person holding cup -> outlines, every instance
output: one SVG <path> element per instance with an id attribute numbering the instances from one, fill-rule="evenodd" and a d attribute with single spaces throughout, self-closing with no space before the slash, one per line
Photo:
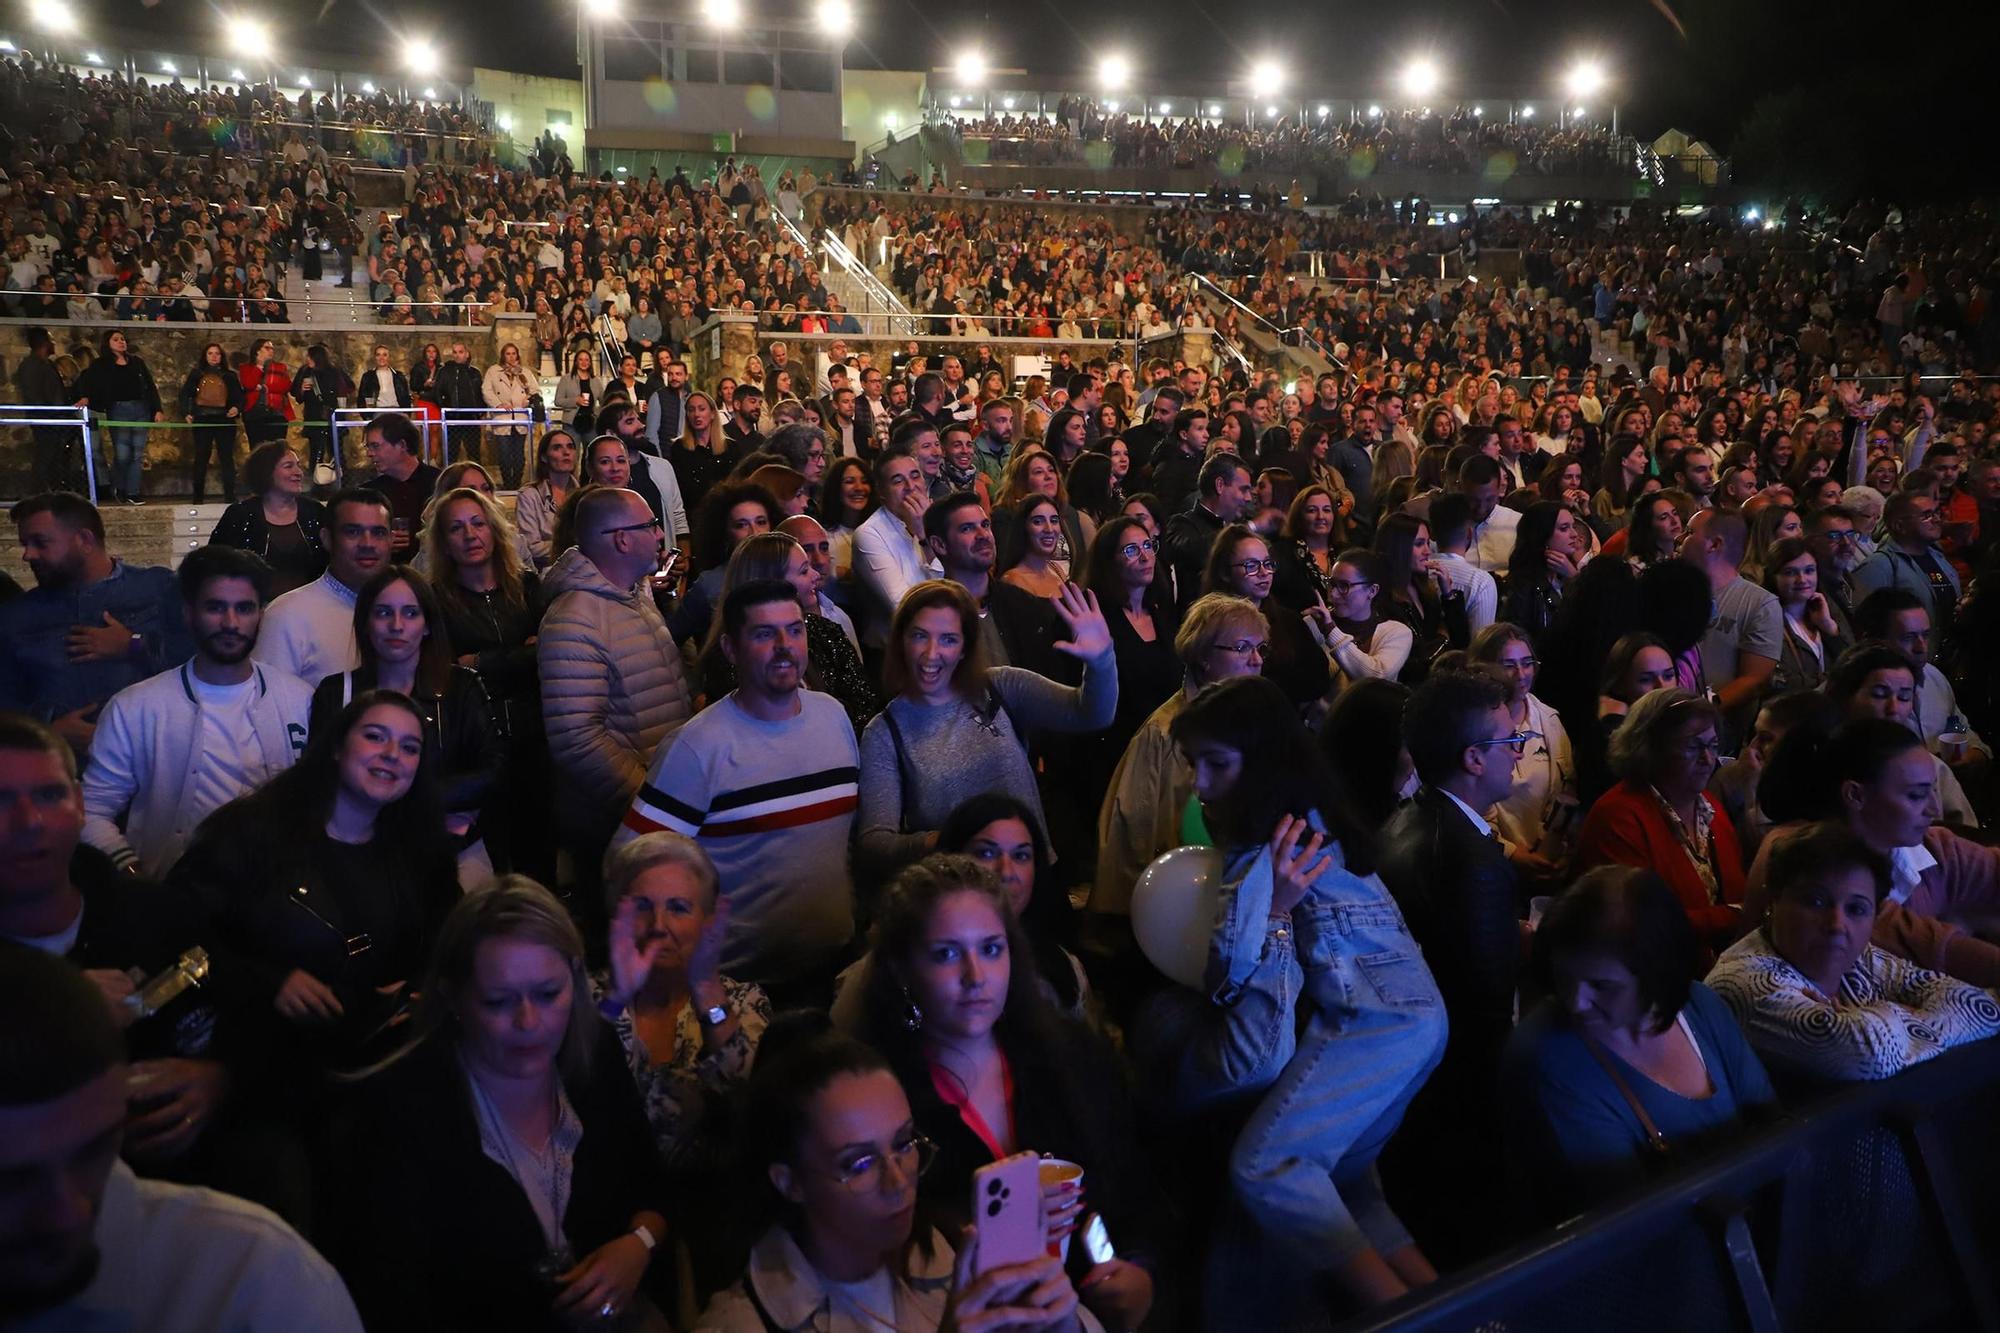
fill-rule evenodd
<path id="1" fill-rule="evenodd" d="M 861 1036 L 885 1055 L 908 1097 L 917 1131 L 937 1144 L 937 1162 L 920 1184 L 920 1198 L 946 1220 L 965 1221 L 975 1169 L 1019 1151 L 1032 1150 L 1054 1159 L 1043 1174 L 1043 1200 L 1051 1244 L 1060 1249 L 1092 1211 L 1101 1215 L 1121 1256 L 1093 1265 L 1073 1246 L 1067 1261 L 1085 1307 L 1111 1329 L 1136 1329 L 1153 1304 L 1154 1280 L 1147 1268 L 1132 1258 L 1145 1243 L 1149 1210 L 1142 1164 L 1134 1153 L 1129 1101 L 1109 1049 L 1084 1028 L 1055 1016 L 1037 985 L 1011 985 L 1015 958 L 1032 977 L 1032 950 L 999 883 L 980 862 L 967 855 L 934 854 L 906 868 L 890 883 L 878 907 L 862 1001 Z"/>
<path id="2" fill-rule="evenodd" d="M 421 443 L 418 428 L 410 418 L 399 413 L 388 413 L 368 421 L 363 446 L 374 474 L 365 483 L 386 497 L 390 510 L 391 557 L 397 564 L 408 563 L 418 552 L 415 534 L 421 529 L 424 510 L 434 496 L 440 470 L 420 460 Z"/>

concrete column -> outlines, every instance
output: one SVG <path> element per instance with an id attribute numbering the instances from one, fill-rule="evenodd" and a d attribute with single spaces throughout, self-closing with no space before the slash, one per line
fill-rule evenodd
<path id="1" fill-rule="evenodd" d="M 1212 331 L 1206 328 L 1180 330 L 1176 354 L 1185 365 L 1197 366 L 1206 371 L 1212 370 L 1214 357 Z"/>
<path id="2" fill-rule="evenodd" d="M 539 350 L 536 344 L 533 315 L 528 313 L 501 313 L 493 318 L 490 354 L 482 365 L 488 366 L 500 363 L 502 350 L 505 346 L 511 344 L 517 347 L 523 366 L 529 369 L 531 376 L 539 372 Z"/>
<path id="3" fill-rule="evenodd" d="M 713 383 L 725 376 L 740 380 L 751 356 L 757 352 L 756 321 L 752 315 L 731 311 L 717 313 L 714 318 L 720 326 L 720 363 L 706 382 Z M 710 360 L 716 334 L 712 329 L 702 341 L 699 353 L 705 363 Z"/>

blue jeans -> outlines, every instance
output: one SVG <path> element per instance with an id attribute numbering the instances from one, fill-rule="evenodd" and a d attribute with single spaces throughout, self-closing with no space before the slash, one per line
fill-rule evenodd
<path id="1" fill-rule="evenodd" d="M 1442 1057 L 1447 1030 L 1442 998 L 1395 903 L 1377 878 L 1361 879 L 1337 864 L 1324 871 L 1290 918 L 1301 1001 L 1310 1007 L 1295 1049 L 1245 1125 L 1231 1153 L 1230 1174 L 1237 1197 L 1271 1246 L 1282 1250 L 1306 1274 L 1325 1273 L 1341 1261 L 1370 1248 L 1387 1253 L 1412 1242 L 1382 1194 L 1374 1163 L 1418 1090 Z M 1211 975 L 1230 979 L 1219 998 L 1236 1003 L 1258 969 L 1250 949 L 1265 955 L 1271 890 L 1269 852 L 1260 850 L 1238 884 L 1225 886 L 1221 918 L 1211 949 Z"/>
<path id="2" fill-rule="evenodd" d="M 111 483 L 113 491 L 122 496 L 139 497 L 143 491 L 142 463 L 150 425 L 107 427 L 112 451 Z M 130 401 L 111 404 L 105 415 L 111 420 L 137 422 L 150 422 L 152 412 L 143 402 Z"/>

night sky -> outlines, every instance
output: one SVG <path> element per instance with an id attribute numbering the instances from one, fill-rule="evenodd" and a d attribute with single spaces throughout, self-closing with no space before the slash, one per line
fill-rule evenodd
<path id="1" fill-rule="evenodd" d="M 1295 90 L 1387 94 L 1409 55 L 1427 51 L 1455 85 L 1492 93 L 1551 94 L 1576 53 L 1598 53 L 1616 80 L 1627 128 L 1650 135 L 1673 124 L 1730 149 L 1741 135 L 1810 162 L 1818 135 L 1831 165 L 1859 169 L 1841 157 L 1885 158 L 1867 181 L 1916 191 L 1991 192 L 1996 116 L 1991 101 L 2000 5 L 1992 2 L 1891 4 L 1859 0 L 1315 0 L 983 0 L 941 5 L 914 0 L 852 0 L 858 17 L 850 65 L 915 69 L 949 64 L 953 53 L 976 41 L 991 64 L 1055 76 L 1088 72 L 1105 48 L 1128 52 L 1139 76 L 1234 78 L 1265 56 L 1284 63 Z M 574 0 L 408 0 L 256 0 L 250 7 L 279 33 L 339 49 L 360 49 L 371 33 L 426 26 L 451 60 L 574 76 Z M 73 0 L 85 22 L 154 30 L 213 28 L 222 9 L 206 0 Z M 742 0 L 746 12 L 810 12 L 809 0 Z"/>

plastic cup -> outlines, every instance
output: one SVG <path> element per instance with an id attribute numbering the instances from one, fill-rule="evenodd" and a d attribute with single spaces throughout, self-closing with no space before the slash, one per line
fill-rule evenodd
<path id="1" fill-rule="evenodd" d="M 1062 1159 L 1046 1157 L 1039 1161 L 1040 1181 L 1045 1190 L 1052 1186 L 1072 1184 L 1080 1190 L 1085 1170 L 1078 1164 Z M 1066 1235 L 1059 1240 L 1051 1239 L 1048 1244 L 1048 1254 L 1066 1260 L 1069 1246 L 1070 1237 Z"/>

